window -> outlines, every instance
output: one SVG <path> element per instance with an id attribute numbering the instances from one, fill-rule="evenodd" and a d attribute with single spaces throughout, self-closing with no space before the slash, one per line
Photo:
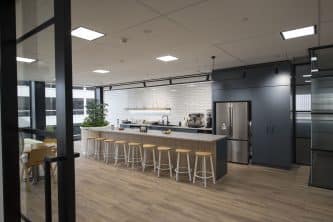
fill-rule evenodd
<path id="1" fill-rule="evenodd" d="M 311 94 L 298 94 L 300 95 L 296 95 L 296 112 L 299 111 L 311 111 Z"/>
<path id="2" fill-rule="evenodd" d="M 30 87 L 29 83 L 23 83 L 17 86 L 18 100 L 18 125 L 20 128 L 25 127 L 31 127 L 31 112 Z"/>

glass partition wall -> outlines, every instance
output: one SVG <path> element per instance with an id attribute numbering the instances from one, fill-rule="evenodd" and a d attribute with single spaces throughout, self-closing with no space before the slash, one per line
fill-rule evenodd
<path id="1" fill-rule="evenodd" d="M 325 188 L 333 189 L 333 179 L 332 175 L 333 167 L 333 136 L 332 138 L 333 130 L 333 45 L 328 46 L 323 46 L 310 49 L 310 54 L 312 78 L 311 95 L 312 93 L 311 115 L 312 119 L 311 156 L 311 164 L 310 185 Z"/>
<path id="2" fill-rule="evenodd" d="M 31 1 L 21 0 L 16 0 L 17 74 L 17 100 L 18 108 L 17 112 L 18 124 L 19 149 L 20 183 L 21 213 L 24 221 L 75 221 L 75 196 L 73 134 L 73 122 L 71 52 L 70 19 L 70 1 L 62 0 L 35 0 Z M 50 167 L 46 164 L 50 162 Z"/>

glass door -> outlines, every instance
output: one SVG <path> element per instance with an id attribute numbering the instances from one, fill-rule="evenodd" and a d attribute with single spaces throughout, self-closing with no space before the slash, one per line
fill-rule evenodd
<path id="1" fill-rule="evenodd" d="M 75 221 L 75 195 L 73 137 L 72 104 L 71 54 L 70 17 L 70 1 L 64 0 L 16 0 L 17 63 L 17 90 L 19 153 L 21 210 L 22 218 L 27 221 Z M 48 164 L 45 163 L 45 158 L 49 160 Z"/>

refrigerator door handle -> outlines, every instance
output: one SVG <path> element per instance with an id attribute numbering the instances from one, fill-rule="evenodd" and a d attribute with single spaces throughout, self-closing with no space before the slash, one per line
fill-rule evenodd
<path id="1" fill-rule="evenodd" d="M 233 114 L 232 116 L 233 109 L 232 111 L 232 107 L 230 104 L 229 111 L 229 134 L 232 138 L 233 134 L 232 136 L 233 132 L 233 128 L 232 130 L 233 124 L 233 120 L 232 122 Z"/>
<path id="2" fill-rule="evenodd" d="M 267 123 L 266 128 L 266 135 L 270 134 L 269 133 L 269 127 Z"/>

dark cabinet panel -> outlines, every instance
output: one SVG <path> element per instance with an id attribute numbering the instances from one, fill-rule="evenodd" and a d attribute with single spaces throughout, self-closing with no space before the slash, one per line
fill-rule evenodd
<path id="1" fill-rule="evenodd" d="M 213 76 L 214 84 L 213 82 L 212 94 L 214 102 L 221 101 L 251 101 L 251 117 L 252 121 L 251 134 L 252 163 L 272 166 L 284 168 L 289 168 L 292 163 L 292 124 L 290 111 L 291 109 L 290 62 L 281 62 L 279 63 L 258 65 L 253 67 L 245 68 L 240 68 L 214 71 Z M 235 79 L 230 78 L 235 74 Z M 244 74 L 244 69 L 247 72 Z"/>
<path id="2" fill-rule="evenodd" d="M 296 138 L 296 163 L 299 164 L 310 165 L 311 157 L 311 139 L 309 138 Z"/>
<path id="3" fill-rule="evenodd" d="M 325 188 L 333 189 L 333 178 L 332 174 L 333 170 L 333 152 L 319 151 L 312 151 L 312 162 L 310 179 L 310 183 L 311 185 Z"/>
<path id="4" fill-rule="evenodd" d="M 219 84 L 213 84 L 213 88 L 218 89 L 236 89 L 245 88 L 262 87 L 277 86 L 286 85 L 290 85 L 290 69 L 291 67 L 289 62 L 279 62 L 274 64 L 270 63 L 242 68 L 235 68 L 218 70 L 214 70 L 212 77 L 212 79 Z"/>

